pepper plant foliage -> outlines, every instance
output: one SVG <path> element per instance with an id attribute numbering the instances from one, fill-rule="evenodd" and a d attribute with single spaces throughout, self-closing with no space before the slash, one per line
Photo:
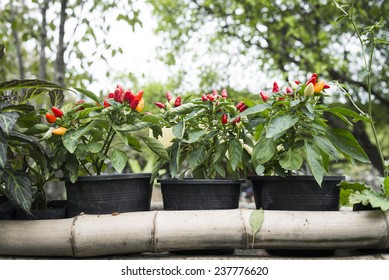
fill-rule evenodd
<path id="1" fill-rule="evenodd" d="M 346 129 L 329 127 L 324 116 L 325 112 L 331 113 L 351 125 L 350 116 L 354 121 L 367 119 L 363 116 L 358 114 L 351 110 L 339 107 L 330 108 L 322 101 L 329 96 L 324 90 L 330 86 L 318 80 L 317 74 L 313 74 L 306 83 L 290 82 L 291 86 L 281 91 L 278 84 L 274 82 L 271 96 L 264 92 L 260 92 L 261 99 L 256 101 L 250 100 L 244 100 L 249 108 L 241 114 L 249 118 L 248 126 L 252 134 L 257 141 L 253 147 L 251 161 L 257 174 L 269 175 L 274 173 L 281 176 L 285 176 L 299 170 L 304 172 L 304 162 L 320 186 L 324 175 L 328 173 L 330 160 L 337 160 L 342 156 L 352 163 L 356 160 L 362 162 L 370 162 L 367 156 L 353 135 Z"/>
<path id="2" fill-rule="evenodd" d="M 49 110 L 44 111 L 47 121 L 41 139 L 49 144 L 53 153 L 53 167 L 58 170 L 62 170 L 64 176 L 74 183 L 80 175 L 97 175 L 114 172 L 107 167 L 111 167 L 120 174 L 127 166 L 131 150 L 141 151 L 141 140 L 155 152 L 166 158 L 166 153 L 161 144 L 141 130 L 152 128 L 156 134 L 160 133 L 159 122 L 153 116 L 142 113 L 144 104 L 143 91 L 134 94 L 129 90 L 125 91 L 119 84 L 114 92 L 108 94 L 103 100 L 90 91 L 83 89 L 74 89 L 89 97 L 93 102 L 79 101 L 75 103 L 67 103 L 61 108 L 53 107 Z"/>
<path id="3" fill-rule="evenodd" d="M 171 145 L 167 148 L 168 158 L 160 158 L 155 166 L 154 173 L 155 177 L 163 164 L 168 163 L 171 177 L 181 179 L 187 176 L 199 179 L 221 177 L 239 178 L 240 171 L 245 171 L 247 168 L 244 163 L 248 163 L 250 157 L 243 148 L 243 143 L 251 143 L 251 141 L 244 132 L 244 126 L 241 120 L 240 111 L 232 100 L 228 98 L 227 92 L 224 88 L 220 94 L 215 90 L 208 94 L 204 94 L 200 97 L 196 96 L 187 96 L 181 103 L 181 96 L 174 99 L 170 92 L 166 93 L 167 99 L 166 103 L 157 102 L 156 105 L 161 108 L 161 112 L 160 116 L 165 122 L 165 126 L 172 129 L 174 137 Z"/>
<path id="4" fill-rule="evenodd" d="M 58 103 L 61 91 L 65 89 L 56 84 L 45 81 L 32 79 L 25 80 L 11 80 L 0 83 L 0 193 L 6 196 L 17 205 L 26 211 L 30 211 L 34 199 L 40 208 L 45 202 L 43 187 L 45 182 L 51 179 L 52 173 L 48 166 L 49 156 L 44 148 L 38 141 L 34 132 L 31 128 L 40 123 L 40 118 L 36 109 L 28 103 L 32 98 L 41 94 L 47 94 Z"/>

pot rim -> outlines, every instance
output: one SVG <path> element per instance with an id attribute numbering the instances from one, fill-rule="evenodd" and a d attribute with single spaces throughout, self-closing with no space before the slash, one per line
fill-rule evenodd
<path id="1" fill-rule="evenodd" d="M 258 176 L 250 176 L 246 177 L 250 180 L 261 181 L 277 181 L 288 180 L 295 181 L 299 180 L 316 181 L 314 177 L 315 176 L 307 175 L 296 175 L 283 177 L 279 176 L 262 176 L 256 175 Z M 337 175 L 331 176 L 333 175 L 328 175 L 323 177 L 323 181 L 341 181 L 346 179 L 346 177 L 344 176 Z"/>
<path id="2" fill-rule="evenodd" d="M 146 179 L 150 179 L 151 177 L 151 173 L 123 173 L 119 174 L 108 174 L 98 175 L 84 176 L 80 176 L 78 177 L 76 182 L 79 181 L 94 181 L 111 180 L 115 180 L 136 179 L 141 179 L 145 178 Z M 60 179 L 61 181 L 70 182 L 70 180 L 67 176 L 67 178 L 62 178 Z"/>
<path id="3" fill-rule="evenodd" d="M 241 184 L 246 181 L 242 179 L 225 179 L 221 178 L 211 179 L 200 179 L 188 178 L 180 179 L 174 178 L 172 179 L 158 179 L 157 182 L 161 183 L 172 184 L 176 184 L 197 185 L 206 185 L 211 183 L 212 184 Z"/>

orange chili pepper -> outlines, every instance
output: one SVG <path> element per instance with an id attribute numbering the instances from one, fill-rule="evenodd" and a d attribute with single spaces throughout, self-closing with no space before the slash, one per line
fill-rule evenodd
<path id="1" fill-rule="evenodd" d="M 67 129 L 68 128 L 63 127 L 59 127 L 55 129 L 52 131 L 52 134 L 57 135 L 62 135 L 66 133 Z"/>

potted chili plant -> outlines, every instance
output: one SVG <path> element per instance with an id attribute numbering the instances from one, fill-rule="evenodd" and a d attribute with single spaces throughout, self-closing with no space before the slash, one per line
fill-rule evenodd
<path id="1" fill-rule="evenodd" d="M 47 207 L 46 195 L 44 185 L 53 178 L 54 173 L 48 164 L 50 157 L 45 148 L 38 140 L 37 136 L 42 132 L 42 127 L 38 110 L 30 103 L 31 99 L 42 94 L 47 94 L 51 97 L 53 92 L 64 89 L 56 84 L 40 80 L 24 79 L 26 80 L 11 80 L 0 83 L 0 98 L 1 102 L 0 109 L 0 196 L 0 218 L 15 218 L 15 209 L 19 213 L 31 215 L 35 215 L 42 212 L 46 213 L 51 211 Z M 55 212 L 62 212 L 57 217 L 65 217 L 65 207 Z"/>
<path id="2" fill-rule="evenodd" d="M 361 109 L 348 92 L 346 86 L 339 84 L 339 87 L 361 115 L 365 116 L 364 121 L 370 126 L 379 155 L 382 167 L 382 177 L 376 177 L 376 189 L 365 182 L 356 182 L 344 181 L 340 183 L 342 202 L 345 204 L 353 205 L 354 210 L 363 210 L 380 209 L 384 211 L 389 210 L 389 161 L 385 160 L 381 142 L 379 140 L 376 125 L 374 120 L 373 105 L 374 100 L 372 92 L 373 84 L 373 62 L 377 48 L 381 45 L 389 45 L 388 41 L 380 35 L 382 30 L 385 26 L 382 18 L 371 26 L 367 26 L 359 30 L 355 21 L 354 2 L 353 0 L 350 6 L 350 12 L 347 12 L 343 6 L 334 1 L 335 4 L 341 13 L 340 19 L 348 19 L 351 23 L 361 45 L 361 51 L 363 62 L 363 67 L 366 72 L 367 104 L 367 111 Z"/>
<path id="3" fill-rule="evenodd" d="M 164 208 L 170 210 L 225 209 L 238 208 L 241 182 L 240 173 L 248 168 L 245 164 L 250 159 L 247 153 L 243 148 L 243 143 L 250 140 L 244 132 L 244 126 L 241 121 L 240 112 L 246 108 L 241 108 L 242 104 L 237 107 L 233 101 L 228 98 L 227 92 L 224 88 L 220 94 L 215 90 L 208 94 L 202 94 L 202 96 L 188 97 L 183 99 L 179 96 L 174 98 L 169 91 L 166 95 L 167 100 L 165 103 L 157 102 L 156 104 L 161 110 L 160 116 L 165 122 L 165 126 L 171 128 L 174 136 L 171 144 L 167 149 L 168 158 L 160 158 L 156 163 L 154 173 L 156 177 L 162 166 L 167 165 L 169 170 L 170 178 L 160 180 L 163 198 Z"/>
<path id="4" fill-rule="evenodd" d="M 142 130 L 154 127 L 152 123 L 147 121 L 148 115 L 141 112 L 144 106 L 143 91 L 134 94 L 129 90 L 125 91 L 119 84 L 114 92 L 110 93 L 102 100 L 90 91 L 83 89 L 75 89 L 90 98 L 92 102 L 79 101 L 75 103 L 66 103 L 62 108 L 54 107 L 44 112 L 47 122 L 47 130 L 41 140 L 48 142 L 52 149 L 55 168 L 62 170 L 65 182 L 68 204 L 68 213 L 70 217 L 83 212 L 90 214 L 103 214 L 117 212 L 140 211 L 149 210 L 152 190 L 149 173 L 127 173 L 121 174 L 128 164 L 129 157 L 132 157 L 134 152 L 141 152 L 141 141 L 154 148 L 156 140 L 145 135 Z"/>
<path id="5" fill-rule="evenodd" d="M 352 163 L 356 160 L 362 162 L 370 162 L 367 156 L 354 137 L 347 129 L 329 127 L 324 116 L 325 112 L 331 113 L 351 125 L 348 117 L 358 120 L 365 119 L 365 117 L 345 108 L 337 107 L 330 108 L 324 101 L 329 96 L 325 91 L 330 87 L 323 81 L 319 81 L 317 74 L 313 74 L 306 83 L 292 82 L 283 92 L 275 81 L 271 95 L 261 91 L 259 101 L 245 100 L 249 108 L 243 114 L 249 117 L 249 125 L 250 131 L 257 141 L 252 148 L 252 156 L 251 160 L 257 175 L 267 175 L 250 177 L 252 183 L 257 208 L 280 210 L 339 210 L 339 189 L 338 184 L 345 178 L 341 176 L 324 176 L 329 173 L 331 160 L 337 160 L 342 157 Z M 308 174 L 304 176 L 294 176 L 294 175 Z"/>

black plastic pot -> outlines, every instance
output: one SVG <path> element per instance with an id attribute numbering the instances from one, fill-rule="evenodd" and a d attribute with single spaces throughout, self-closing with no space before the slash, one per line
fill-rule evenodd
<path id="1" fill-rule="evenodd" d="M 318 185 L 313 176 L 291 176 L 287 177 L 269 176 L 254 176 L 249 178 L 251 181 L 254 194 L 255 203 L 257 209 L 272 210 L 301 211 L 339 211 L 340 188 L 337 185 L 346 177 L 340 176 L 324 176 L 321 187 Z M 335 250 L 294 250 L 273 249 L 266 250 L 269 254 L 281 256 L 308 257 L 329 256 L 334 255 Z"/>
<path id="2" fill-rule="evenodd" d="M 160 180 L 163 202 L 165 210 L 210 210 L 233 209 L 239 208 L 241 180 L 211 179 L 187 179 L 183 180 L 171 179 Z M 233 249 L 201 249 L 199 250 L 183 250 L 172 252 L 173 254 L 186 255 L 223 255 L 235 253 Z"/>
<path id="3" fill-rule="evenodd" d="M 252 184 L 256 206 L 257 209 L 272 210 L 307 211 L 339 211 L 339 201 L 340 189 L 337 185 L 343 180 L 346 179 L 342 176 L 324 176 L 321 188 L 316 182 L 313 176 L 291 176 L 287 177 L 269 176 L 254 176 L 249 178 Z"/>
<path id="4" fill-rule="evenodd" d="M 73 217 L 81 213 L 92 214 L 110 214 L 116 212 L 123 213 L 123 212 L 146 211 L 150 211 L 150 206 L 152 190 L 152 186 L 150 182 L 151 174 L 147 173 L 134 173 L 132 174 L 119 174 L 109 175 L 87 176 L 79 177 L 75 183 L 66 180 L 65 183 L 68 205 L 68 216 Z"/>
<path id="5" fill-rule="evenodd" d="M 206 210 L 229 209 L 235 209 L 239 207 L 240 189 L 242 181 L 238 180 L 214 179 L 187 179 L 183 180 L 173 179 L 165 179 L 160 181 L 163 201 L 165 211 L 166 210 Z"/>
<path id="6" fill-rule="evenodd" d="M 65 200 L 57 200 L 55 201 L 49 201 L 47 204 L 47 208 L 45 209 L 37 209 L 31 210 L 30 214 L 20 209 L 16 209 L 16 215 L 15 219 L 18 220 L 37 220 L 56 219 L 60 219 L 67 218 L 67 201 Z"/>
<path id="7" fill-rule="evenodd" d="M 15 207 L 5 196 L 0 196 L 0 220 L 13 220 L 15 217 L 16 208 Z"/>

